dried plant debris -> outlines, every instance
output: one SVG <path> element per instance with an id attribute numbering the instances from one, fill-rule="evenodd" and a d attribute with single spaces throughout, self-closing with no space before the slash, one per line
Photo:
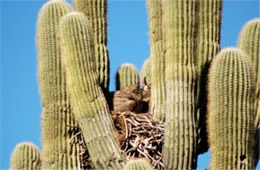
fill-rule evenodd
<path id="1" fill-rule="evenodd" d="M 164 167 L 162 160 L 162 148 L 164 140 L 164 125 L 159 122 L 154 120 L 151 114 L 147 113 L 140 113 L 138 114 L 133 112 L 127 111 L 129 112 L 112 112 L 112 116 L 116 129 L 119 133 L 119 140 L 122 151 L 126 154 L 128 160 L 129 159 L 134 157 L 139 158 L 144 158 L 148 159 L 155 169 L 163 169 Z M 71 140 L 71 144 L 78 143 L 80 148 L 81 153 L 80 153 L 83 164 L 83 169 L 94 169 L 94 168 L 89 155 L 87 149 L 84 139 L 79 127 L 74 127 L 73 130 Z"/>
<path id="2" fill-rule="evenodd" d="M 162 162 L 162 148 L 164 140 L 163 141 L 164 135 L 164 125 L 154 120 L 152 116 L 148 113 L 137 114 L 132 112 L 113 112 L 112 117 L 114 121 L 115 126 L 119 133 L 119 139 L 121 148 L 126 154 L 128 159 L 132 157 L 143 157 L 148 159 L 151 163 L 155 169 L 163 169 L 164 166 Z"/>

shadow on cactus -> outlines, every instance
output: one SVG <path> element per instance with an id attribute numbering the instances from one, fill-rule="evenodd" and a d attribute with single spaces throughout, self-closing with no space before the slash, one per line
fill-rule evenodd
<path id="1" fill-rule="evenodd" d="M 53 0 L 46 3 L 39 12 L 37 27 L 38 73 L 42 107 L 42 137 L 43 147 L 41 152 L 33 145 L 29 143 L 19 144 L 13 152 L 11 164 L 11 169 L 196 169 L 198 155 L 207 151 L 209 146 L 212 152 L 210 168 L 217 169 L 254 169 L 258 161 L 257 144 L 260 140 L 256 133 L 259 128 L 259 103 L 256 95 L 259 90 L 259 74 L 257 68 L 259 61 L 259 19 L 255 25 L 251 23 L 242 31 L 238 49 L 227 49 L 220 52 L 220 36 L 222 5 L 222 0 L 203 0 L 197 1 L 183 0 L 179 1 L 167 0 L 147 0 L 150 29 L 150 36 L 151 46 L 150 57 L 143 66 L 140 77 L 136 67 L 130 64 L 123 64 L 118 70 L 116 78 L 117 91 L 109 92 L 109 54 L 107 48 L 107 0 L 73 0 L 74 10 L 64 0 Z M 211 63 L 210 74 L 207 74 Z"/>

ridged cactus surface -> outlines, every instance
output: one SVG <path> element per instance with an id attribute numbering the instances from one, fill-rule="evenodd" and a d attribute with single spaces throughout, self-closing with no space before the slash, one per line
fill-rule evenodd
<path id="1" fill-rule="evenodd" d="M 17 145 L 14 150 L 11 157 L 10 170 L 40 170 L 41 168 L 41 159 L 40 152 L 38 148 L 38 147 L 31 143 L 27 142 L 24 142 Z"/>
<path id="2" fill-rule="evenodd" d="M 208 148 L 207 145 L 206 124 L 205 121 L 207 101 L 206 98 L 207 94 L 206 89 L 207 81 L 207 77 L 209 65 L 212 59 L 216 56 L 220 49 L 220 31 L 221 27 L 222 5 L 222 0 L 199 0 L 197 24 L 198 24 L 197 33 L 197 43 L 195 44 L 196 48 L 197 66 L 198 77 L 197 92 L 197 119 L 199 123 L 198 126 L 198 148 L 199 146 L 198 152 L 201 153 L 206 152 Z"/>
<path id="3" fill-rule="evenodd" d="M 66 77 L 70 92 L 71 95 L 72 107 L 75 113 L 75 117 L 78 122 L 81 129 L 92 161 L 96 169 L 121 169 L 125 160 L 124 154 L 122 155 L 119 145 L 118 137 L 111 118 L 109 114 L 110 112 L 105 98 L 99 85 L 95 67 L 96 68 L 94 52 L 94 43 L 92 29 L 90 24 L 86 17 L 82 13 L 72 12 L 64 17 L 60 25 L 60 34 L 63 58 L 63 63 L 66 68 Z"/>
<path id="4" fill-rule="evenodd" d="M 165 44 L 163 36 L 163 27 L 164 29 L 163 20 L 163 13 L 162 4 L 163 0 L 147 0 L 147 7 L 149 16 L 150 30 L 150 37 L 151 51 L 150 49 L 151 57 L 151 93 L 151 107 L 150 109 L 155 119 L 159 121 L 164 122 L 165 118 L 165 97 L 166 93 L 165 74 Z"/>
<path id="5" fill-rule="evenodd" d="M 39 14 L 37 26 L 37 36 L 38 58 L 38 76 L 41 96 L 41 100 L 43 109 L 42 114 L 42 141 L 43 145 L 42 152 L 42 165 L 43 169 L 70 169 L 74 168 L 78 169 L 81 168 L 80 158 L 78 144 L 70 142 L 76 124 L 73 117 L 70 105 L 65 79 L 65 71 L 61 62 L 61 52 L 58 35 L 58 26 L 60 21 L 63 16 L 71 11 L 71 9 L 69 5 L 63 1 L 55 0 L 57 1 L 51 1 L 44 5 L 40 11 Z"/>
<path id="6" fill-rule="evenodd" d="M 257 81 L 256 89 L 257 101 L 258 99 L 256 106 L 258 110 L 256 121 L 255 123 L 258 127 L 260 130 L 260 19 L 256 19 L 249 21 L 244 27 L 242 30 L 239 38 L 238 47 L 246 53 L 250 58 L 252 62 L 254 69 L 254 73 L 256 76 L 256 83 Z"/>
<path id="7" fill-rule="evenodd" d="M 229 49 L 226 49 L 219 53 L 212 63 L 209 76 L 208 99 L 209 108 L 208 109 L 207 123 L 210 147 L 211 149 L 211 154 L 210 169 L 255 169 L 255 137 L 256 129 L 254 126 L 255 112 L 254 108 L 255 94 L 255 81 L 251 63 L 247 55 L 240 50 L 232 48 Z"/>
<path id="8" fill-rule="evenodd" d="M 107 0 L 73 0 L 73 4 L 74 4 L 76 10 L 85 14 L 89 20 L 93 31 L 94 48 L 95 48 L 94 52 L 96 57 L 96 68 L 98 71 L 99 76 L 98 77 L 100 86 L 105 91 L 103 92 L 108 92 L 109 84 L 109 56 L 107 46 Z"/>
<path id="9" fill-rule="evenodd" d="M 153 170 L 153 169 L 151 165 L 147 160 L 143 158 L 138 158 L 140 159 L 130 159 L 126 164 L 124 168 L 124 170 Z"/>
<path id="10" fill-rule="evenodd" d="M 165 0 L 162 2 L 166 20 L 165 21 L 165 32 L 166 52 L 165 56 L 166 70 L 166 106 L 165 129 L 165 142 L 163 148 L 163 161 L 166 169 L 192 169 L 196 168 L 197 156 L 197 130 L 195 118 L 196 114 L 196 80 L 195 53 L 195 44 L 196 36 L 195 32 L 196 26 L 196 13 L 197 1 L 183 0 L 179 1 Z"/>
<path id="11" fill-rule="evenodd" d="M 139 86 L 140 81 L 139 78 L 139 74 L 135 66 L 131 64 L 125 63 L 126 64 L 122 64 L 118 70 L 116 76 L 116 89 L 118 90 L 122 89 L 131 85 L 137 84 Z"/>
<path id="12" fill-rule="evenodd" d="M 151 61 L 150 58 L 148 59 L 146 59 L 142 67 L 141 72 L 141 80 L 142 86 L 145 86 L 146 85 L 150 87 L 151 85 L 151 67 L 150 69 L 151 65 Z"/>

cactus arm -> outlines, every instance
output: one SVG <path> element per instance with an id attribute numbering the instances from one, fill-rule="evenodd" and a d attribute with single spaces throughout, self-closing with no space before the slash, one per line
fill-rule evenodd
<path id="1" fill-rule="evenodd" d="M 141 72 L 141 79 L 142 87 L 144 87 L 146 85 L 150 87 L 151 85 L 151 70 L 150 68 L 151 64 L 150 60 L 151 61 L 149 57 L 148 59 L 146 59 L 142 67 Z"/>
<path id="2" fill-rule="evenodd" d="M 197 56 L 197 65 L 196 63 L 198 74 L 198 79 L 197 88 L 198 86 L 197 95 L 197 111 L 198 131 L 198 153 L 205 153 L 208 149 L 206 130 L 206 125 L 205 121 L 207 102 L 206 96 L 207 92 L 206 91 L 207 77 L 209 65 L 211 61 L 216 55 L 220 49 L 220 38 L 221 20 L 222 4 L 222 0 L 199 0 L 198 13 L 198 30 L 196 50 Z"/>
<path id="3" fill-rule="evenodd" d="M 94 51 L 96 58 L 96 64 L 97 62 L 96 68 L 98 71 L 99 77 L 98 75 L 100 85 L 102 89 L 105 93 L 107 93 L 109 89 L 109 56 L 107 46 L 107 0 L 73 0 L 73 4 L 74 4 L 76 10 L 85 14 L 89 20 L 93 31 L 93 37 L 95 45 L 95 49 Z"/>
<path id="4" fill-rule="evenodd" d="M 238 47 L 242 50 L 250 57 L 253 64 L 254 70 L 254 72 L 256 76 L 256 80 L 257 84 L 256 89 L 256 93 L 258 100 L 258 108 L 260 104 L 260 67 L 259 69 L 260 63 L 260 19 L 255 19 L 250 21 L 244 26 L 244 27 L 241 32 L 240 35 L 238 43 Z M 258 113 L 257 115 L 257 119 L 256 126 L 260 126 L 260 116 Z M 258 110 L 260 109 L 259 107 Z"/>
<path id="5" fill-rule="evenodd" d="M 164 122 L 165 118 L 165 83 L 165 53 L 164 55 L 165 46 L 163 36 L 163 32 L 162 1 L 164 0 L 148 0 L 147 3 L 148 12 L 149 16 L 150 29 L 151 59 L 151 109 L 150 109 L 155 119 L 159 121 Z"/>
<path id="6" fill-rule="evenodd" d="M 150 161 L 145 160 L 147 159 L 142 159 L 141 158 L 137 159 L 130 159 L 126 164 L 124 167 L 124 170 L 153 170 L 153 168 L 149 162 Z"/>
<path id="7" fill-rule="evenodd" d="M 208 106 L 207 127 L 208 127 L 207 131 L 211 150 L 211 157 L 210 168 L 215 169 L 255 169 L 255 159 L 254 155 L 255 151 L 255 137 L 256 129 L 254 125 L 255 114 L 254 110 L 255 92 L 255 79 L 254 81 L 252 66 L 247 55 L 240 50 L 232 48 L 224 50 L 218 54 L 216 58 L 213 60 L 209 75 L 208 100 L 209 108 Z"/>
<path id="8" fill-rule="evenodd" d="M 66 91 L 66 86 L 64 74 L 64 69 L 61 63 L 61 54 L 58 39 L 58 24 L 62 17 L 67 13 L 71 11 L 71 9 L 69 5 L 63 1 L 55 0 L 57 1 L 51 1 L 44 5 L 40 11 L 39 14 L 37 26 L 37 36 L 38 58 L 38 76 L 41 96 L 41 100 L 43 108 L 42 119 L 42 141 L 43 145 L 42 156 L 42 165 L 43 169 L 70 169 L 74 168 L 78 169 L 82 168 L 82 164 L 80 162 L 79 147 L 77 143 L 71 143 L 70 140 L 73 134 L 74 129 L 73 127 L 77 125 L 73 118 L 68 95 Z"/>
<path id="9" fill-rule="evenodd" d="M 116 89 L 119 90 L 120 90 L 131 85 L 137 84 L 139 88 L 140 79 L 139 81 L 139 74 L 135 66 L 131 64 L 125 63 L 127 64 L 122 64 L 118 70 L 116 76 Z"/>
<path id="10" fill-rule="evenodd" d="M 117 138 L 117 134 L 113 125 L 112 119 L 109 114 L 110 112 L 104 96 L 98 82 L 97 76 L 95 73 L 95 66 L 96 68 L 94 53 L 94 43 L 92 30 L 86 17 L 82 13 L 72 12 L 63 18 L 60 27 L 60 34 L 62 47 L 63 61 L 66 71 L 66 76 L 71 96 L 72 103 L 72 107 L 75 112 L 75 117 L 78 121 L 82 131 L 92 161 L 96 169 L 121 169 L 125 160 L 124 156 L 121 152 Z"/>
<path id="11" fill-rule="evenodd" d="M 256 111 L 255 125 L 258 129 L 258 132 L 256 137 L 258 142 L 256 150 L 256 155 L 259 155 L 256 159 L 258 160 L 260 156 L 259 153 L 260 147 L 260 142 L 259 138 L 260 134 L 260 67 L 260 19 L 258 18 L 259 19 L 254 19 L 248 22 L 243 28 L 240 34 L 240 36 L 238 42 L 238 47 L 247 54 L 250 58 L 253 64 L 253 69 L 256 76 L 256 96 L 257 100 L 255 105 Z"/>
<path id="12" fill-rule="evenodd" d="M 13 151 L 11 158 L 11 162 L 10 167 L 11 170 L 29 170 L 27 169 L 40 170 L 41 168 L 41 161 L 40 152 L 38 148 L 38 147 L 31 143 L 27 142 L 23 142 L 23 143 L 18 144 Z"/>

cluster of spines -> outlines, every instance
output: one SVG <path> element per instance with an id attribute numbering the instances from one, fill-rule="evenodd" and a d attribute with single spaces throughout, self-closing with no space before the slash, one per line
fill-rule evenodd
<path id="1" fill-rule="evenodd" d="M 151 107 L 150 109 L 155 119 L 161 122 L 164 122 L 165 118 L 165 110 L 166 112 L 165 105 L 166 107 L 165 100 L 166 93 L 165 74 L 165 44 L 163 36 L 164 36 L 163 31 L 164 26 L 163 23 L 163 19 L 162 0 L 148 0 L 147 2 L 147 6 L 149 15 L 150 31 L 150 40 L 151 48 L 150 52 L 151 72 Z"/>
<path id="2" fill-rule="evenodd" d="M 40 11 L 39 14 L 37 26 L 37 36 L 38 58 L 38 74 L 42 106 L 43 106 L 42 117 L 42 140 L 43 144 L 42 153 L 42 165 L 43 169 L 62 169 L 81 168 L 82 166 L 80 162 L 79 147 L 78 143 L 70 143 L 76 123 L 73 117 L 70 105 L 65 79 L 65 70 L 61 62 L 61 52 L 58 34 L 58 27 L 62 17 L 72 11 L 69 5 L 63 1 L 59 0 L 55 1 L 51 1 L 44 5 Z"/>
<path id="3" fill-rule="evenodd" d="M 94 55 L 94 45 L 92 29 L 90 24 L 86 17 L 81 13 L 77 12 L 73 12 L 63 17 L 63 18 L 60 24 L 60 34 L 63 58 L 63 63 L 66 68 L 66 77 L 71 97 L 72 106 L 75 113 L 75 117 L 78 122 L 81 129 L 92 161 L 96 169 L 119 169 L 123 166 L 125 159 L 124 155 L 122 155 L 117 137 L 118 137 L 111 118 L 109 109 L 102 91 L 99 85 L 97 76 L 95 72 L 96 64 Z"/>
<path id="4" fill-rule="evenodd" d="M 215 59 L 213 60 L 209 75 L 208 98 L 208 103 L 207 130 L 211 152 L 211 157 L 210 168 L 215 169 L 255 169 L 255 137 L 256 129 L 254 125 L 255 114 L 254 110 L 255 90 L 255 82 L 251 63 L 247 55 L 240 50 L 232 48 L 226 49 L 219 53 Z"/>
<path id="5" fill-rule="evenodd" d="M 94 53 L 96 58 L 96 69 L 98 73 L 98 80 L 100 85 L 102 89 L 105 93 L 108 92 L 109 84 L 109 58 L 107 46 L 107 0 L 74 0 L 73 2 L 76 10 L 85 14 L 89 20 L 91 28 L 92 28 L 93 32 L 94 49 Z"/>
<path id="6" fill-rule="evenodd" d="M 130 159 L 126 164 L 124 167 L 124 170 L 153 170 L 153 168 L 149 162 L 148 160 L 147 162 L 147 160 L 143 158 L 138 158 L 140 159 Z"/>
<path id="7" fill-rule="evenodd" d="M 40 170 L 41 168 L 41 156 L 38 147 L 33 144 L 28 142 L 24 142 L 17 145 L 14 150 L 11 157 L 11 162 L 10 169 L 13 170 L 29 170 L 31 169 L 36 170 Z"/>
<path id="8" fill-rule="evenodd" d="M 133 85 L 137 84 L 139 86 L 140 81 L 139 74 L 135 66 L 131 64 L 127 63 L 123 64 L 122 64 L 118 70 L 116 76 L 116 89 L 119 90 L 120 90 L 131 85 Z"/>
<path id="9" fill-rule="evenodd" d="M 197 105 L 197 115 L 196 119 L 198 122 L 198 154 L 201 153 L 206 152 L 208 148 L 207 142 L 206 127 L 205 121 L 207 101 L 206 97 L 207 97 L 206 87 L 207 81 L 207 77 L 209 65 L 211 61 L 217 54 L 220 50 L 219 44 L 220 42 L 220 37 L 222 4 L 222 0 L 199 0 L 198 3 L 197 26 L 198 24 L 197 31 L 197 43 L 193 45 L 197 46 L 195 47 L 196 53 L 196 65 L 198 74 L 197 85 L 197 92 L 196 96 L 197 100 L 196 99 Z"/>

